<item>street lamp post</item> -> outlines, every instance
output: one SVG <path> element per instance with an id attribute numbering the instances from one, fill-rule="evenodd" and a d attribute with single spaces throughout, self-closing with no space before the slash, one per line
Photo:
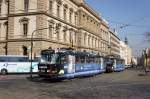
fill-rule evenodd
<path id="1" fill-rule="evenodd" d="M 31 39 L 31 60 L 30 73 L 30 78 L 32 78 L 32 67 L 33 59 L 32 55 L 33 51 L 33 37 L 34 33 L 36 33 L 38 31 L 47 29 L 51 28 L 55 28 L 53 27 L 45 27 L 47 28 L 36 29 L 32 32 Z"/>

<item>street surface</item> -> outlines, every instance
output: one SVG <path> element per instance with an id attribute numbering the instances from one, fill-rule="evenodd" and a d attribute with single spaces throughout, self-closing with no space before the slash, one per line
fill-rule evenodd
<path id="1" fill-rule="evenodd" d="M 78 78 L 70 80 L 66 80 L 61 82 L 57 82 L 48 80 L 41 80 L 40 78 L 36 77 L 35 76 L 33 80 L 28 79 L 29 75 L 10 75 L 4 76 L 0 75 L 0 99 L 150 99 L 150 74 L 144 76 L 144 72 L 139 70 L 135 70 L 131 69 L 133 70 L 126 70 L 122 72 L 113 73 L 96 75 L 95 77 Z"/>

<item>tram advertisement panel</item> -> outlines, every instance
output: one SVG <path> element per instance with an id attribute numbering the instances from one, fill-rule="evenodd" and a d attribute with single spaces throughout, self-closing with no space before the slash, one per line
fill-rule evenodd
<path id="1" fill-rule="evenodd" d="M 75 57 L 70 55 L 68 57 L 69 62 L 68 67 L 68 73 L 74 73 L 75 71 Z"/>

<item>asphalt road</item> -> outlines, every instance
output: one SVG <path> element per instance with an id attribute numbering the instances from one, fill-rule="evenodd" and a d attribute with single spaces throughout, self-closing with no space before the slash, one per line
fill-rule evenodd
<path id="1" fill-rule="evenodd" d="M 150 99 L 150 74 L 145 76 L 143 71 L 135 70 L 126 70 L 122 72 L 96 75 L 94 77 L 78 78 L 70 80 L 66 80 L 61 82 L 52 81 L 48 80 L 41 80 L 40 78 L 36 77 L 35 76 L 33 80 L 28 79 L 28 75 L 10 75 L 4 76 L 0 75 L 0 99 Z"/>

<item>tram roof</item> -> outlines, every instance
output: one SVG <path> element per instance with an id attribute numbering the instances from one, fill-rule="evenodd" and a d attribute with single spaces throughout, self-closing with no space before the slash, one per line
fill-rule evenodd
<path id="1" fill-rule="evenodd" d="M 48 54 L 56 52 L 52 49 L 44 49 L 46 50 L 42 50 L 41 53 L 42 54 Z"/>

